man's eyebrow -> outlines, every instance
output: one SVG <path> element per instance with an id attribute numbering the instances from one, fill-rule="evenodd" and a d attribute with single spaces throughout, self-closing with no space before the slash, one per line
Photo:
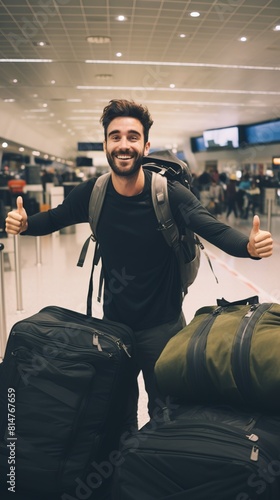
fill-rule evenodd
<path id="1" fill-rule="evenodd" d="M 135 134 L 139 136 L 141 136 L 141 133 L 139 131 L 131 129 L 132 130 L 128 130 L 128 134 Z M 107 135 L 110 136 L 116 134 L 122 133 L 121 132 L 121 131 L 117 129 L 113 130 Z"/>

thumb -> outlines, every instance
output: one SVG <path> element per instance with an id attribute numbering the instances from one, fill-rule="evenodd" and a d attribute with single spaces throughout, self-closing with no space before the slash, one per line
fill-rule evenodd
<path id="1" fill-rule="evenodd" d="M 253 219 L 253 225 L 252 229 L 255 234 L 259 232 L 260 228 L 260 220 L 258 215 L 255 215 Z"/>
<path id="2" fill-rule="evenodd" d="M 22 196 L 18 196 L 16 201 L 17 207 L 18 212 L 20 213 L 23 209 L 23 200 Z"/>

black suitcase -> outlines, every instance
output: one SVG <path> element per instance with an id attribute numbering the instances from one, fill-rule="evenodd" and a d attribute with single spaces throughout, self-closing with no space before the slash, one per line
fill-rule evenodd
<path id="1" fill-rule="evenodd" d="M 38 313 L 15 324 L 11 330 L 1 368 L 0 405 L 0 484 L 2 492 L 14 493 L 14 486 L 18 493 L 26 489 L 40 493 L 38 499 L 49 492 L 48 498 L 52 500 L 58 492 L 65 500 L 91 494 L 95 500 L 103 497 L 115 465 L 127 396 L 126 385 L 131 370 L 132 330 L 127 326 L 107 320 L 94 318 L 59 307 L 51 306 L 43 309 Z M 72 492 L 69 497 L 63 492 Z"/>
<path id="2" fill-rule="evenodd" d="M 123 463 L 116 469 L 113 500 L 280 500 L 280 416 L 251 414 L 226 407 L 181 406 L 170 414 L 165 411 L 149 422 L 139 431 L 132 436 L 126 438 L 121 450 Z"/>

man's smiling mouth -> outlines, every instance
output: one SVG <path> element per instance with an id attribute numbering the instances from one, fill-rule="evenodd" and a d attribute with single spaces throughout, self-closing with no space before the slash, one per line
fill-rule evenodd
<path id="1" fill-rule="evenodd" d="M 133 156 L 129 155 L 116 155 L 116 158 L 120 160 L 129 160 L 133 158 Z"/>

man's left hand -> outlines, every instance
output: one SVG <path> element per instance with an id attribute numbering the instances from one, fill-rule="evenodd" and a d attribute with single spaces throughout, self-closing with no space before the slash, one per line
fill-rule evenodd
<path id="1" fill-rule="evenodd" d="M 249 240 L 247 247 L 249 254 L 253 257 L 263 258 L 271 256 L 273 251 L 273 241 L 270 231 L 265 231 L 260 229 L 260 220 L 258 215 L 255 215 L 253 219 L 253 225 L 250 233 Z"/>

